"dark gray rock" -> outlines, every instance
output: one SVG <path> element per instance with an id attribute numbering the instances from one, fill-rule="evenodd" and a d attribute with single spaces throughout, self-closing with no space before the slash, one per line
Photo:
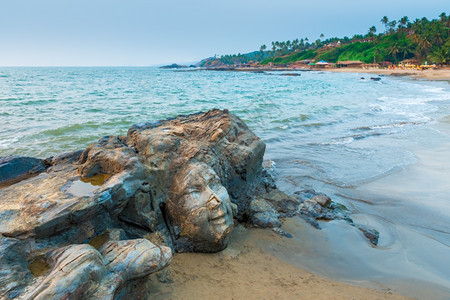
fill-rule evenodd
<path id="1" fill-rule="evenodd" d="M 379 233 L 377 230 L 361 225 L 355 224 L 349 215 L 348 209 L 343 205 L 332 201 L 330 197 L 322 193 L 318 193 L 312 189 L 304 189 L 306 190 L 296 191 L 294 194 L 301 203 L 299 207 L 299 215 L 315 228 L 320 229 L 319 220 L 344 220 L 361 231 L 371 244 L 375 246 L 377 245 L 379 237 Z"/>
<path id="2" fill-rule="evenodd" d="M 250 205 L 250 223 L 256 227 L 267 228 L 273 228 L 281 226 L 281 222 L 279 219 L 279 215 L 277 211 L 265 200 L 260 198 L 255 198 Z"/>
<path id="3" fill-rule="evenodd" d="M 30 157 L 10 156 L 0 157 L 0 187 L 9 185 L 38 174 L 44 171 L 47 166 L 44 161 L 39 159 Z"/>
<path id="4" fill-rule="evenodd" d="M 68 163 L 73 163 L 79 160 L 80 157 L 83 152 L 83 150 L 78 150 L 78 151 L 62 153 L 45 159 L 45 163 L 48 165 L 56 165 Z"/>
<path id="5" fill-rule="evenodd" d="M 300 216 L 313 226 L 320 229 L 320 226 L 317 220 L 333 220 L 338 219 L 351 220 L 349 216 L 346 213 L 346 208 L 331 201 L 331 199 L 326 195 L 322 193 L 317 193 L 311 189 L 294 192 L 294 194 L 301 203 L 299 206 L 299 210 Z"/>
<path id="6" fill-rule="evenodd" d="M 365 227 L 367 226 L 359 225 L 353 225 L 357 228 L 362 232 L 365 237 L 369 240 L 372 245 L 376 246 L 378 243 L 379 236 L 379 232 L 377 230 L 370 228 Z"/>

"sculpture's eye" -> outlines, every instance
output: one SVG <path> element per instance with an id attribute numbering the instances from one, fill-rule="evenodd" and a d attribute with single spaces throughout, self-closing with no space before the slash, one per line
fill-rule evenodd
<path id="1" fill-rule="evenodd" d="M 200 191 L 199 191 L 195 189 L 194 189 L 190 191 L 189 191 L 188 195 L 189 195 L 194 199 L 199 199 L 201 194 Z"/>

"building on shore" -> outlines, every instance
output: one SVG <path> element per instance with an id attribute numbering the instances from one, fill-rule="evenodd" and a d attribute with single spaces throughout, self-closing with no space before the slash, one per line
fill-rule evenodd
<path id="1" fill-rule="evenodd" d="M 330 66 L 332 65 L 327 62 L 322 60 L 318 62 L 314 65 L 318 68 L 327 68 L 332 67 Z"/>
<path id="2" fill-rule="evenodd" d="M 352 68 L 362 68 L 364 64 L 364 63 L 358 60 L 354 61 L 350 61 L 351 60 L 347 61 L 338 61 L 336 64 L 337 67 L 339 68 L 343 68 L 347 67 Z"/>

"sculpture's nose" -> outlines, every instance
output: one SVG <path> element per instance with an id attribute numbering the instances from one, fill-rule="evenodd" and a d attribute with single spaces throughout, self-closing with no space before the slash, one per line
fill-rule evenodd
<path id="1" fill-rule="evenodd" d="M 222 201 L 215 193 L 211 191 L 212 194 L 210 196 L 207 203 L 208 203 L 209 208 L 212 210 L 218 208 L 222 202 Z"/>

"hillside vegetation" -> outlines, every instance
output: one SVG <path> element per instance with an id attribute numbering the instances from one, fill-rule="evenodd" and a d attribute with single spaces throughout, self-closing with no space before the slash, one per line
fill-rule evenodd
<path id="1" fill-rule="evenodd" d="M 410 58 L 420 64 L 425 63 L 450 64 L 450 17 L 443 13 L 437 19 L 429 20 L 427 18 L 417 19 L 412 22 L 406 16 L 398 20 L 389 21 L 386 16 L 380 20 L 384 28 L 384 32 L 377 34 L 377 29 L 373 25 L 365 35 L 357 34 L 351 38 L 347 37 L 341 38 L 336 37 L 325 39 L 323 33 L 317 41 L 311 42 L 306 38 L 285 41 L 281 42 L 277 41 L 271 43 L 270 49 L 265 45 L 261 45 L 260 50 L 245 54 L 223 55 L 224 56 L 206 59 L 201 62 L 199 66 L 216 66 L 239 65 L 255 63 L 263 65 L 271 63 L 283 65 L 308 60 L 318 61 L 322 60 L 332 63 L 340 61 L 357 60 L 367 63 L 391 62 L 396 63 Z"/>

